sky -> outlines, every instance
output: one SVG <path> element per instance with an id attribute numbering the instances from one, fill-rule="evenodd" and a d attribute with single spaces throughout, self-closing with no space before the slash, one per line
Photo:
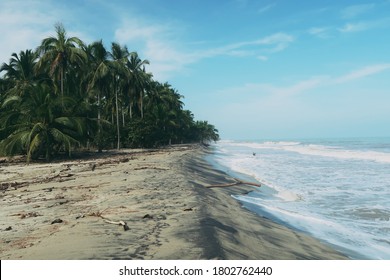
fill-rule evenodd
<path id="1" fill-rule="evenodd" d="M 333 0 L 323 1 L 301 0 L 197 0 L 83 0 L 28 0 L 0 0 L 0 63 L 8 62 L 12 53 L 37 47 L 42 39 L 54 35 L 54 26 L 58 21 L 64 24 L 69 36 L 77 36 L 88 44 L 101 39 L 108 49 L 113 41 L 127 46 L 130 51 L 137 51 L 141 58 L 151 61 L 146 71 L 152 71 L 155 81 L 168 82 L 184 96 L 185 109 L 191 110 L 197 120 L 206 120 L 218 129 L 222 139 L 244 140 L 353 137 L 390 137 L 390 0 L 363 1 L 355 0 Z"/>

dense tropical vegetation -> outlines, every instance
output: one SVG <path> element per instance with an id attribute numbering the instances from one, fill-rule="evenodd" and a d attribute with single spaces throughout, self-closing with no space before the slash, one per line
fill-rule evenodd
<path id="1" fill-rule="evenodd" d="M 179 143 L 217 141 L 219 136 L 214 126 L 205 121 L 195 121 L 192 112 L 183 109 L 182 96 L 169 84 L 155 81 L 152 74 L 146 72 L 145 67 L 150 62 L 140 58 L 136 52 L 129 52 L 126 46 L 121 46 L 117 43 L 112 43 L 109 51 L 100 40 L 88 45 L 78 38 L 68 36 L 62 24 L 57 24 L 55 28 L 56 36 L 43 39 L 41 45 L 34 50 L 27 50 L 12 54 L 8 64 L 3 62 L 0 69 L 0 155 L 12 156 L 18 154 L 26 154 L 28 160 L 42 158 L 49 160 L 60 154 L 69 154 L 76 149 L 119 149 L 123 147 L 155 147 Z"/>

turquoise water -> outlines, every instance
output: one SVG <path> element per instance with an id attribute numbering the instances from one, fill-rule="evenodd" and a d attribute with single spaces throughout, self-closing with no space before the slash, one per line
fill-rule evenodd
<path id="1" fill-rule="evenodd" d="M 215 159 L 219 164 L 232 170 L 252 176 L 264 185 L 247 195 L 235 197 L 251 210 L 295 228 L 309 233 L 315 237 L 332 244 L 351 257 L 361 259 L 390 259 L 390 139 L 384 138 L 370 139 L 337 139 L 282 141 L 220 141 L 215 146 Z"/>

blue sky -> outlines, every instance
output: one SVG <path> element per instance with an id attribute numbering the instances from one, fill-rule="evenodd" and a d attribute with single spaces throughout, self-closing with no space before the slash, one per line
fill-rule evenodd
<path id="1" fill-rule="evenodd" d="M 390 0 L 366 1 L 351 0 L 307 1 L 202 0 L 198 1 L 160 0 L 42 1 L 0 0 L 0 32 L 2 39 L 0 46 L 0 62 L 8 62 L 11 53 L 37 46 L 43 38 L 53 35 L 55 22 L 62 22 L 70 35 L 79 37 L 87 43 L 102 39 L 108 48 L 113 41 L 127 46 L 151 63 L 147 70 L 153 73 L 155 79 L 161 82 L 167 81 L 185 97 L 186 108 L 193 112 L 196 119 L 207 120 L 218 128 L 223 139 L 262 139 L 336 137 L 361 137 L 390 136 Z"/>

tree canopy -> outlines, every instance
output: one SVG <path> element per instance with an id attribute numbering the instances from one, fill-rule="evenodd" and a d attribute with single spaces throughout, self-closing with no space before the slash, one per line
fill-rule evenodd
<path id="1" fill-rule="evenodd" d="M 113 42 L 110 49 L 106 48 L 101 40 L 88 45 L 76 37 L 68 37 L 63 24 L 55 24 L 56 35 L 42 40 L 41 45 L 34 50 L 27 50 L 12 54 L 9 63 L 1 64 L 0 89 L 0 156 L 26 155 L 28 160 L 42 158 L 49 160 L 58 155 L 63 154 L 71 155 L 72 151 L 78 149 L 111 149 L 125 147 L 154 147 L 182 143 L 217 141 L 219 137 L 217 129 L 206 121 L 195 121 L 192 112 L 183 109 L 183 96 L 167 82 L 163 83 L 153 80 L 153 74 L 146 72 L 145 65 L 149 64 L 148 60 L 140 58 L 137 52 L 129 52 L 127 47 Z"/>

